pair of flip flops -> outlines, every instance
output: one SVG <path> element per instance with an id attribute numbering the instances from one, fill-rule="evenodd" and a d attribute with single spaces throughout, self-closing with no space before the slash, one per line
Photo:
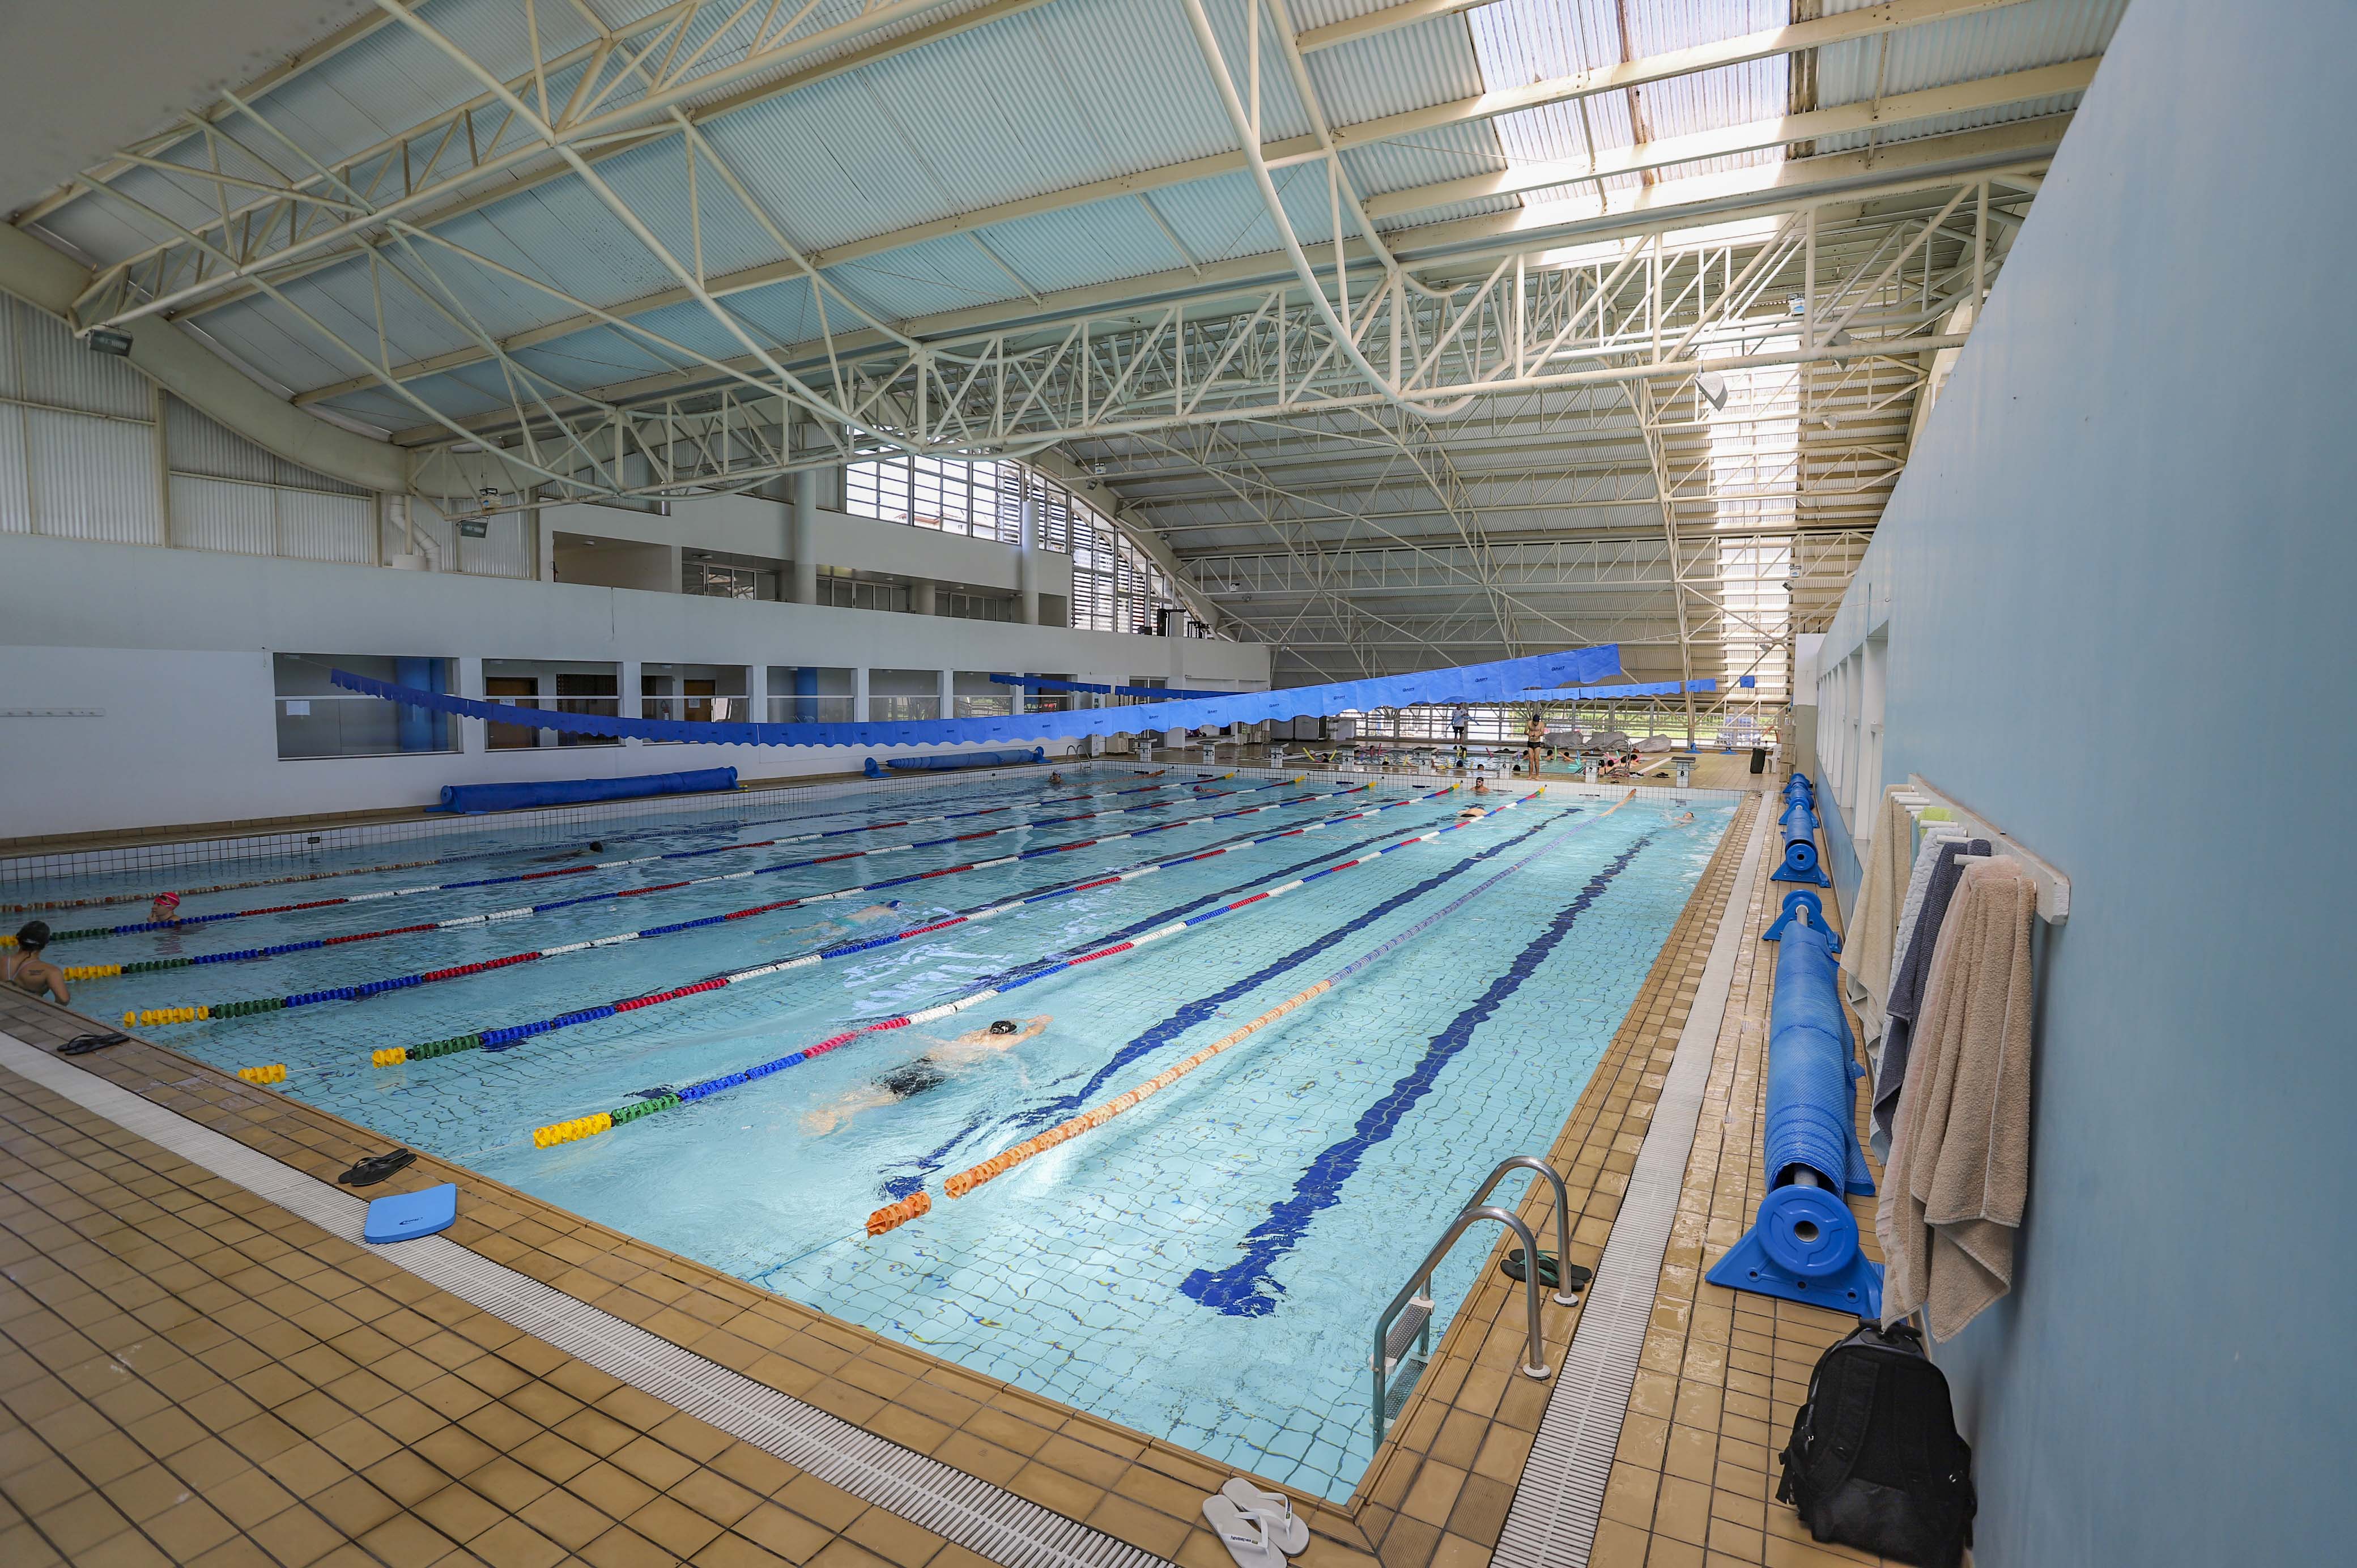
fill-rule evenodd
<path id="1" fill-rule="evenodd" d="M 1308 1525 L 1293 1512 L 1289 1498 L 1263 1490 L 1242 1477 L 1232 1477 L 1201 1504 L 1204 1517 L 1227 1547 L 1238 1568 L 1282 1568 L 1287 1556 L 1306 1550 L 1309 1540 Z"/>
<path id="2" fill-rule="evenodd" d="M 1538 1254 L 1538 1283 L 1544 1287 L 1575 1293 L 1584 1290 L 1593 1278 L 1593 1271 L 1577 1263 L 1568 1266 L 1568 1285 L 1563 1283 L 1566 1271 L 1560 1266 L 1555 1254 L 1543 1251 Z M 1509 1251 L 1501 1262 L 1501 1272 L 1511 1280 L 1520 1283 L 1525 1276 L 1524 1252 L 1520 1247 Z"/>
<path id="3" fill-rule="evenodd" d="M 97 1034 L 85 1034 L 75 1036 L 58 1047 L 58 1054 L 63 1056 L 77 1056 L 90 1053 L 126 1042 L 130 1036 L 118 1032 Z"/>
<path id="4" fill-rule="evenodd" d="M 414 1162 L 416 1155 L 405 1148 L 399 1148 L 384 1154 L 361 1158 L 337 1178 L 339 1184 L 358 1187 L 374 1185 L 384 1180 Z"/>

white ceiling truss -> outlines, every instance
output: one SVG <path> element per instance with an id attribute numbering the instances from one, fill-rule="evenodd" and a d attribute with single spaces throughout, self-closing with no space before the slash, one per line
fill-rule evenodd
<path id="1" fill-rule="evenodd" d="M 1930 388 L 1994 282 L 2124 0 L 1620 0 L 1609 48 L 1585 33 L 1597 0 L 379 0 L 376 10 L 11 217 L 91 268 L 74 324 L 132 330 L 153 317 L 187 325 L 315 411 L 418 449 L 421 493 L 471 497 L 488 481 L 506 505 L 763 487 L 791 472 L 883 452 L 1040 459 L 1101 474 L 1116 516 L 1235 631 L 1280 644 L 1279 679 L 1366 673 L 1617 639 L 1636 679 L 1753 674 L 1781 699 L 1792 635 L 1826 613 L 1903 466 Z M 1526 44 L 1531 81 L 1501 79 L 1501 50 L 1560 33 L 1560 56 Z M 1076 70 L 1104 78 L 1107 110 L 1082 113 Z M 1040 81 L 1004 80 L 1019 59 L 1040 60 Z M 1017 123 L 983 156 L 993 112 Z M 995 177 L 1041 144 L 1036 173 Z"/>

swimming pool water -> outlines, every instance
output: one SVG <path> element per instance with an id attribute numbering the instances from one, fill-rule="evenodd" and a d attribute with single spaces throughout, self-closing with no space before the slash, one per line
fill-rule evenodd
<path id="1" fill-rule="evenodd" d="M 1227 809 L 1313 797 L 1267 811 L 909 884 L 889 914 L 858 921 L 865 897 L 588 950 L 374 997 L 153 1031 L 217 1066 L 287 1063 L 286 1091 L 584 1214 L 973 1369 L 1312 1492 L 1346 1497 L 1371 1457 L 1366 1360 L 1373 1316 L 1497 1160 L 1548 1147 L 1621 1019 L 1731 812 L 1704 802 L 1682 823 L 1668 799 L 1539 800 L 1018 991 L 951 1020 L 874 1035 L 786 1071 L 568 1145 L 535 1150 L 532 1129 L 780 1056 L 859 1023 L 944 1001 L 1051 955 L 1098 947 L 1455 821 L 1463 794 L 1422 802 L 1399 783 L 1362 794 L 1245 779 L 1116 797 L 1137 775 L 1099 767 L 1058 788 L 1019 778 L 929 792 L 813 801 L 759 828 L 662 817 L 603 828 L 610 857 L 1007 804 L 1027 809 L 785 847 L 76 943 L 52 956 L 82 964 L 258 946 L 662 883 L 1094 809 L 1157 808 L 269 960 L 81 983 L 76 1004 L 97 1013 L 311 990 L 542 948 L 1204 814 L 1200 789 Z M 521 1042 L 514 1047 L 372 1069 L 369 1052 L 575 1010 L 1402 799 L 1409 804 L 789 972 Z M 1528 858 L 1512 876 L 1145 1103 L 952 1201 L 944 1177 L 1144 1080 Z M 460 865 L 307 884 L 307 897 L 547 866 L 491 834 L 435 854 L 485 854 Z M 1436 1339 L 1491 1244 L 1478 1232 L 1458 1245 L 1437 1281 Z M 935 1201 L 929 1216 L 870 1240 L 866 1214 L 921 1187 Z M 1000 1016 L 1049 1022 L 1008 1049 L 952 1044 Z M 265 889 L 192 897 L 188 914 L 279 901 Z M 949 1046 L 900 1085 L 927 1087 L 898 1101 L 877 1082 Z M 121 906 L 59 927 L 141 918 Z M 346 865 L 416 855 L 342 852 Z M 1100 800 L 1036 807 L 1082 790 Z"/>

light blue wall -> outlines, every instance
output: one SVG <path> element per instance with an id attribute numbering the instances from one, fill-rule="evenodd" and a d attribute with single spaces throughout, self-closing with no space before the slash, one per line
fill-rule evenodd
<path id="1" fill-rule="evenodd" d="M 1885 782 L 1920 771 L 2044 854 L 2073 878 L 2074 911 L 2042 950 L 2031 1201 L 2013 1295 L 1940 1351 L 1979 1456 L 1982 1568 L 2261 1565 L 2357 1561 L 2357 867 L 2348 801 L 2357 764 L 2357 6 L 2347 0 L 2136 0 L 1893 499 L 1824 652 L 1828 668 L 1857 642 L 1876 596 L 1889 596 Z"/>

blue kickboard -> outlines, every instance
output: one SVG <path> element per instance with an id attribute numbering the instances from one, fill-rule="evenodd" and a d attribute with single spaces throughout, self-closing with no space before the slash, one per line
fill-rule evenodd
<path id="1" fill-rule="evenodd" d="M 457 1189 L 454 1184 L 444 1184 L 419 1191 L 381 1197 L 369 1203 L 362 1237 L 369 1244 L 383 1244 L 433 1234 L 447 1228 L 455 1219 Z"/>

